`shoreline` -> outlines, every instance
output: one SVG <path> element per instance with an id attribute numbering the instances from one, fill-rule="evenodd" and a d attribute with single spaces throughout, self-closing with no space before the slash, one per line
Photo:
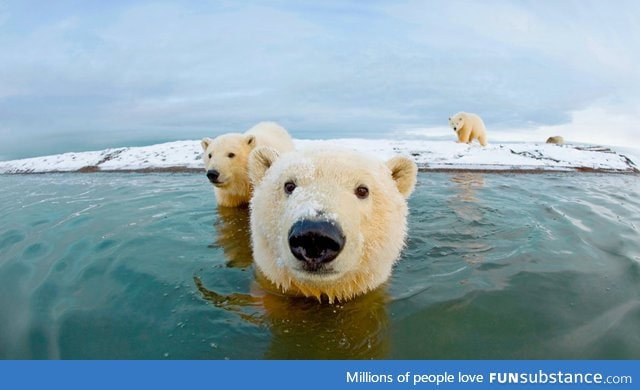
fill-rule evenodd
<path id="1" fill-rule="evenodd" d="M 518 173 L 529 174 L 555 172 L 640 174 L 640 155 L 635 150 L 623 150 L 595 145 L 588 145 L 529 143 L 490 144 L 484 148 L 476 144 L 462 144 L 446 141 L 377 139 L 346 139 L 312 140 L 294 139 L 295 149 L 335 149 L 352 150 L 383 160 L 399 155 L 404 155 L 414 160 L 420 172 L 471 172 L 494 173 Z M 185 140 L 139 147 L 125 147 L 98 151 L 74 152 L 8 161 L 0 161 L 0 174 L 73 173 L 111 172 L 124 173 L 195 173 L 204 171 L 200 142 L 195 140 Z"/>
<path id="2" fill-rule="evenodd" d="M 626 175 L 640 175 L 640 170 L 623 170 L 601 169 L 586 167 L 580 167 L 569 169 L 547 169 L 530 167 L 522 168 L 493 168 L 471 167 L 467 168 L 457 167 L 448 168 L 440 167 L 430 167 L 418 166 L 418 172 L 427 173 L 471 173 L 494 174 L 521 174 L 525 175 L 540 174 L 603 174 Z M 119 169 L 103 170 L 96 166 L 88 166 L 77 170 L 69 171 L 56 170 L 36 172 L 20 172 L 0 173 L 0 175 L 10 176 L 29 175 L 62 174 L 89 174 L 93 173 L 106 174 L 147 174 L 158 173 L 173 174 L 177 173 L 190 174 L 204 174 L 203 168 L 195 168 L 178 166 L 170 167 L 145 168 L 135 169 Z"/>

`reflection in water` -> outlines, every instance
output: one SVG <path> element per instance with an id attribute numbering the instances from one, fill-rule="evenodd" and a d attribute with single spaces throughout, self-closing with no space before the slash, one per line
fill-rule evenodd
<path id="1" fill-rule="evenodd" d="M 456 186 L 459 191 L 452 199 L 452 208 L 460 218 L 469 221 L 479 221 L 482 217 L 476 196 L 476 191 L 484 187 L 484 179 L 481 173 L 467 172 L 459 172 L 452 176 L 451 180 Z"/>
<path id="2" fill-rule="evenodd" d="M 253 325 L 269 327 L 272 335 L 270 346 L 264 358 L 279 359 L 359 359 L 382 358 L 388 355 L 388 336 L 387 295 L 384 287 L 344 303 L 334 304 L 320 303 L 314 299 L 284 296 L 260 273 L 256 271 L 256 280 L 248 293 L 220 294 L 206 288 L 200 278 L 194 277 L 195 284 L 202 297 L 217 307 L 237 315 L 243 320 Z M 223 249 L 229 267 L 248 268 L 252 263 L 249 223 L 249 210 L 245 208 L 220 208 L 218 210 L 219 218 L 215 225 L 217 239 L 211 246 L 219 247 Z"/>
<path id="3" fill-rule="evenodd" d="M 459 191 L 450 199 L 450 207 L 456 214 L 460 222 L 459 227 L 456 232 L 462 240 L 454 242 L 454 244 L 462 254 L 463 259 L 470 264 L 482 263 L 485 259 L 484 253 L 492 248 L 485 243 L 480 241 L 483 230 L 477 225 L 482 223 L 483 217 L 483 210 L 476 196 L 476 192 L 484 187 L 484 178 L 481 173 L 469 172 L 459 172 L 452 176 L 451 180 Z"/>
<path id="4" fill-rule="evenodd" d="M 253 296 L 249 294 L 236 293 L 227 295 L 220 294 L 206 288 L 199 277 L 195 276 L 194 278 L 194 282 L 199 292 L 202 294 L 203 298 L 210 302 L 215 306 L 236 314 L 240 316 L 244 320 L 253 324 L 258 325 L 262 325 L 262 315 L 256 316 L 246 312 L 250 308 L 261 308 L 261 298 Z"/>
<path id="5" fill-rule="evenodd" d="M 271 332 L 271 342 L 264 357 L 271 359 L 364 359 L 383 358 L 389 355 L 388 331 L 387 296 L 384 287 L 344 303 L 334 304 L 320 303 L 314 299 L 287 296 L 268 290 L 274 286 L 259 276 L 251 294 L 239 294 L 222 295 L 207 289 L 198 277 L 194 278 L 195 283 L 203 298 L 220 308 L 235 313 L 245 320 L 253 324 L 267 326 Z"/>
<path id="6" fill-rule="evenodd" d="M 248 268 L 252 263 L 252 258 L 250 236 L 249 211 L 248 207 L 217 207 L 218 218 L 214 225 L 216 232 L 216 239 L 209 247 L 219 247 L 223 249 L 227 261 L 226 263 L 228 267 L 241 268 Z"/>

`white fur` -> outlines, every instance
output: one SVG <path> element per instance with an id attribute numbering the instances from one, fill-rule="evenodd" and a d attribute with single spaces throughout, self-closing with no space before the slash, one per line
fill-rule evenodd
<path id="1" fill-rule="evenodd" d="M 260 148 L 251 153 L 249 164 L 250 173 L 255 186 L 254 196 L 251 201 L 251 230 L 254 260 L 260 271 L 272 282 L 284 291 L 291 294 L 328 298 L 330 302 L 349 299 L 377 287 L 389 278 L 394 263 L 399 256 L 405 242 L 407 209 L 406 199 L 414 188 L 417 170 L 416 164 L 406 158 L 395 157 L 387 163 L 350 151 L 322 150 L 296 151 L 280 156 L 268 149 Z M 291 253 L 288 242 L 288 232 L 293 224 L 302 218 L 309 219 L 326 220 L 339 225 L 346 238 L 345 246 L 337 258 L 324 266 L 327 272 L 317 273 L 306 271 Z M 355 195 L 355 189 L 362 184 L 369 189 L 369 196 L 362 200 Z M 284 191 L 284 184 L 289 181 L 296 183 L 296 189 L 288 196 Z"/>
<path id="2" fill-rule="evenodd" d="M 459 143 L 471 143 L 475 138 L 483 146 L 487 146 L 487 138 L 485 125 L 481 118 L 477 114 L 462 112 L 460 112 L 449 118 L 449 123 L 452 129 L 456 132 Z"/>
<path id="3" fill-rule="evenodd" d="M 216 170 L 220 173 L 220 184 L 214 186 L 214 192 L 219 205 L 231 207 L 240 206 L 249 202 L 252 192 L 252 188 L 247 171 L 248 156 L 253 149 L 264 146 L 272 148 L 280 152 L 286 152 L 294 149 L 293 142 L 287 131 L 276 123 L 272 122 L 261 122 L 242 134 L 238 133 L 231 133 L 220 135 L 214 139 L 204 138 L 201 143 L 203 150 L 203 159 L 205 171 Z M 229 153 L 233 153 L 234 157 L 229 157 Z"/>

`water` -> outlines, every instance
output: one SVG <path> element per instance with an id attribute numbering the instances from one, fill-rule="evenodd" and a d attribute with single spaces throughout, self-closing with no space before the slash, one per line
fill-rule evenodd
<path id="1" fill-rule="evenodd" d="M 410 204 L 410 236 L 406 250 L 387 286 L 342 305 L 319 304 L 315 301 L 267 294 L 261 289 L 251 264 L 247 209 L 216 210 L 211 187 L 200 174 L 71 174 L 0 176 L 0 358 L 56 359 L 203 359 L 338 358 L 470 359 L 483 358 L 640 358 L 640 182 L 637 176 L 582 174 L 501 175 L 474 173 L 422 173 Z"/>

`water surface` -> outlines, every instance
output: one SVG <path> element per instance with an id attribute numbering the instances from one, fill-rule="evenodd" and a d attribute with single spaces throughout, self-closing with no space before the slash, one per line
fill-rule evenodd
<path id="1" fill-rule="evenodd" d="M 543 174 L 421 173 L 416 190 L 410 201 L 410 235 L 407 247 L 386 286 L 345 304 L 334 305 L 264 293 L 251 266 L 247 209 L 217 209 L 209 183 L 200 174 L 67 174 L 0 176 L 0 358 L 56 359 L 226 359 L 299 358 L 565 358 L 640 359 L 640 183 L 637 175 Z"/>

